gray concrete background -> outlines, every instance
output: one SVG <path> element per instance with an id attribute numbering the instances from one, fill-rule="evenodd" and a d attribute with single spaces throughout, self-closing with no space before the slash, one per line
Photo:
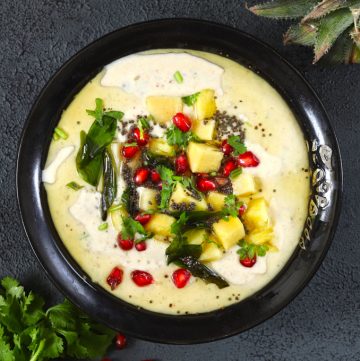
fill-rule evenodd
<path id="1" fill-rule="evenodd" d="M 11 275 L 17 277 L 27 286 L 44 295 L 49 304 L 63 297 L 52 285 L 43 272 L 30 248 L 21 224 L 16 202 L 15 175 L 17 144 L 26 117 L 34 100 L 51 75 L 71 56 L 95 39 L 117 28 L 133 23 L 152 19 L 174 17 L 193 17 L 224 23 L 253 34 L 273 46 L 302 72 L 318 93 L 328 111 L 339 140 L 344 163 L 345 189 L 343 212 L 334 242 L 321 268 L 305 290 L 287 307 L 269 321 L 245 333 L 219 342 L 193 346 L 167 346 L 129 339 L 129 348 L 110 355 L 114 361 L 134 361 L 152 358 L 161 361 L 171 360 L 222 361 L 249 360 L 264 361 L 296 360 L 303 361 L 331 361 L 360 360 L 360 268 L 359 264 L 360 200 L 359 173 L 360 71 L 359 66 L 338 66 L 330 69 L 311 65 L 311 52 L 299 47 L 283 47 L 281 43 L 282 34 L 286 28 L 287 22 L 274 22 L 254 17 L 245 10 L 241 0 L 149 0 L 1 0 L 0 15 L 0 229 L 0 276 Z"/>

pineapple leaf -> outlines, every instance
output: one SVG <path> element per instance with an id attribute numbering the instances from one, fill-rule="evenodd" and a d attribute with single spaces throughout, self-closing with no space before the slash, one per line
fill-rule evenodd
<path id="1" fill-rule="evenodd" d="M 337 39 L 353 22 L 353 15 L 349 9 L 340 9 L 331 13 L 321 20 L 318 30 L 314 50 L 314 63 L 316 63 L 321 57 L 327 53 Z"/>
<path id="2" fill-rule="evenodd" d="M 335 64 L 342 63 L 349 64 L 360 63 L 360 47 L 355 45 L 348 32 L 344 32 L 338 39 L 328 54 L 324 59 L 324 63 L 331 64 Z"/>
<path id="3" fill-rule="evenodd" d="M 318 0 L 274 0 L 250 7 L 249 10 L 255 14 L 260 16 L 273 18 L 278 19 L 287 19 L 303 17 L 305 15 L 318 3 Z"/>
<path id="4" fill-rule="evenodd" d="M 306 46 L 314 46 L 316 40 L 317 26 L 313 24 L 297 24 L 291 26 L 285 34 L 284 37 L 284 44 L 296 44 Z"/>
<path id="5" fill-rule="evenodd" d="M 313 10 L 302 19 L 302 23 L 307 22 L 307 21 L 317 19 L 325 16 L 333 11 L 344 8 L 347 8 L 360 5 L 360 1 L 358 0 L 323 0 L 323 1 L 314 7 Z"/>

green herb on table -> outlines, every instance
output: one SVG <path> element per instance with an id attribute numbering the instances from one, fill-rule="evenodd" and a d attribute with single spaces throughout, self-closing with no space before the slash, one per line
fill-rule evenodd
<path id="1" fill-rule="evenodd" d="M 241 140 L 239 136 L 230 136 L 227 141 L 229 145 L 230 145 L 233 147 L 234 151 L 233 150 L 234 155 L 239 155 L 245 153 L 247 150 L 246 146 L 244 144 Z"/>
<path id="2" fill-rule="evenodd" d="M 25 293 L 24 288 L 14 279 L 7 277 L 1 280 L 2 289 L 0 289 L 0 361 L 44 361 L 57 358 L 75 358 L 80 359 L 102 357 L 115 336 L 115 332 L 91 320 L 81 311 L 66 300 L 62 303 L 50 308 L 46 312 L 43 299 L 32 292 Z"/>
<path id="3" fill-rule="evenodd" d="M 61 128 L 60 127 L 56 127 L 54 130 L 54 134 L 53 136 L 54 140 L 57 140 L 61 138 L 62 139 L 66 140 L 68 137 L 69 136 L 67 132 Z"/>
<path id="4" fill-rule="evenodd" d="M 181 73 L 179 72 L 181 71 L 176 71 L 174 74 L 174 78 L 177 83 L 179 84 L 183 83 L 183 77 Z"/>
<path id="5" fill-rule="evenodd" d="M 267 245 L 256 245 L 252 243 L 249 243 L 242 239 L 239 243 L 240 248 L 237 252 L 240 256 L 241 261 L 242 260 L 248 258 L 253 259 L 255 255 L 262 257 L 265 256 L 269 248 Z"/>
<path id="6" fill-rule="evenodd" d="M 199 92 L 186 96 L 182 97 L 182 102 L 189 106 L 193 106 L 195 104 L 200 93 L 201 92 Z"/>
<path id="7" fill-rule="evenodd" d="M 69 182 L 67 185 L 66 183 L 66 187 L 67 187 L 75 191 L 77 191 L 85 187 L 80 185 L 77 182 L 73 181 Z"/>

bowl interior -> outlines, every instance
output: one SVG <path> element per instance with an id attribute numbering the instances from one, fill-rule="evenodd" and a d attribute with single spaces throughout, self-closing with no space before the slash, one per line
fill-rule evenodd
<path id="1" fill-rule="evenodd" d="M 17 176 L 18 198 L 24 225 L 31 244 L 39 260 L 50 277 L 69 299 L 99 321 L 133 336 L 154 341 L 168 343 L 196 343 L 214 340 L 241 332 L 265 320 L 283 308 L 308 282 L 320 264 L 328 248 L 336 226 L 339 213 L 342 188 L 342 176 L 341 161 L 337 143 L 326 114 L 319 100 L 308 84 L 296 70 L 270 48 L 247 34 L 225 26 L 197 20 L 178 19 L 148 22 L 127 27 L 114 32 L 93 43 L 78 53 L 63 66 L 48 83 L 37 100 L 26 122 L 19 149 Z M 121 57 L 144 50 L 177 48 L 199 50 L 226 56 L 250 68 L 264 78 L 279 91 L 294 112 L 308 142 L 312 193 L 309 206 L 309 211 L 299 245 L 285 267 L 268 285 L 252 296 L 241 302 L 220 310 L 196 315 L 173 316 L 146 311 L 120 300 L 93 283 L 72 258 L 64 246 L 55 229 L 50 214 L 45 190 L 41 182 L 41 171 L 45 163 L 52 133 L 64 109 L 83 86 L 101 70 L 103 66 Z"/>

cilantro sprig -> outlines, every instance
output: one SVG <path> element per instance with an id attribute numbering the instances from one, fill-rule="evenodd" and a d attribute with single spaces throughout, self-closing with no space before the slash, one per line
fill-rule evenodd
<path id="1" fill-rule="evenodd" d="M 115 119 L 119 121 L 123 118 L 124 114 L 123 112 L 119 111 L 104 111 L 104 104 L 102 99 L 100 98 L 96 98 L 95 101 L 95 106 L 96 104 L 95 110 L 90 110 L 88 109 L 86 110 L 87 114 L 93 116 L 98 123 L 102 126 L 103 124 L 103 115 L 108 116 Z"/>
<path id="2" fill-rule="evenodd" d="M 227 220 L 229 216 L 236 217 L 238 216 L 239 209 L 242 205 L 242 202 L 238 201 L 235 195 L 234 194 L 230 194 L 225 197 L 224 203 L 224 207 L 221 212 L 222 214 L 222 218 L 226 220 Z"/>
<path id="3" fill-rule="evenodd" d="M 92 358 L 103 356 L 115 336 L 115 332 L 101 325 L 94 322 L 67 300 L 46 310 L 43 299 L 31 291 L 27 293 L 17 280 L 8 277 L 1 279 L 0 298 L 0 361 L 43 361 L 58 358 L 75 358 L 79 359 Z"/>
<path id="4" fill-rule="evenodd" d="M 182 132 L 180 129 L 173 125 L 171 125 L 166 132 L 166 138 L 169 145 L 174 145 L 182 148 L 186 148 L 186 147 L 190 141 L 201 142 L 201 140 L 197 135 L 190 131 L 186 132 Z"/>
<path id="5" fill-rule="evenodd" d="M 242 240 L 238 243 L 241 248 L 236 252 L 239 254 L 241 260 L 248 258 L 253 259 L 255 255 L 262 257 L 265 256 L 269 248 L 267 245 L 256 245 L 252 243 L 249 243 L 244 240 Z"/>
<path id="6" fill-rule="evenodd" d="M 233 152 L 235 156 L 238 155 L 245 153 L 247 151 L 247 147 L 245 145 L 241 140 L 239 136 L 230 136 L 227 141 L 229 145 L 233 147 Z"/>
<path id="7" fill-rule="evenodd" d="M 122 217 L 122 224 L 121 235 L 123 239 L 135 239 L 135 242 L 135 243 L 139 243 L 147 239 L 152 237 L 152 234 L 148 233 L 141 224 L 140 222 L 136 221 L 130 217 Z M 136 234 L 140 234 L 141 236 L 142 237 L 135 238 Z"/>

